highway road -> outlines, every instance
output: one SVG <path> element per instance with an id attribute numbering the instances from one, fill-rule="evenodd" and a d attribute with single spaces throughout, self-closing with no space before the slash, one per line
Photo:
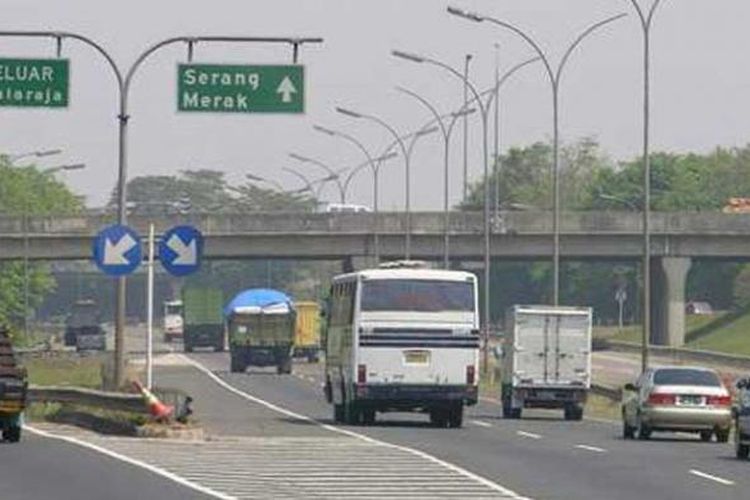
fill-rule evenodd
<path id="1" fill-rule="evenodd" d="M 541 499 L 714 499 L 747 499 L 750 495 L 750 464 L 734 460 L 732 446 L 713 443 L 702 443 L 692 436 L 665 434 L 647 442 L 622 440 L 620 423 L 603 421 L 564 422 L 556 412 L 528 412 L 529 416 L 519 421 L 501 420 L 499 405 L 487 400 L 469 411 L 465 427 L 457 430 L 435 429 L 428 426 L 424 417 L 405 414 L 388 414 L 372 427 L 345 427 L 347 429 L 372 438 L 420 450 L 479 475 L 525 496 Z M 242 374 L 227 373 L 228 361 L 226 354 L 200 353 L 191 357 L 237 390 L 326 424 L 331 424 L 331 410 L 322 398 L 320 366 L 297 364 L 294 376 L 278 376 L 263 370 Z M 238 396 L 227 400 L 226 414 L 240 413 L 252 403 Z"/>
<path id="2" fill-rule="evenodd" d="M 81 447 L 33 436 L 16 447 L 0 446 L 0 453 L 18 453 L 12 470 L 0 470 L 0 484 L 10 484 L 10 490 L 3 490 L 2 498 L 46 498 L 54 484 L 61 489 L 52 498 L 122 498 L 125 491 L 135 498 L 204 498 L 196 488 L 214 498 L 445 498 L 623 499 L 747 499 L 750 488 L 750 463 L 735 461 L 731 444 L 702 443 L 691 435 L 664 435 L 647 442 L 622 440 L 619 422 L 592 420 L 565 423 L 557 412 L 529 412 L 522 421 L 504 421 L 496 401 L 484 401 L 469 411 L 463 429 L 432 429 L 422 415 L 388 414 L 371 427 L 333 425 L 321 391 L 321 365 L 298 363 L 292 376 L 279 376 L 269 370 L 251 370 L 244 374 L 228 373 L 228 354 L 204 352 L 189 356 L 169 355 L 170 362 L 157 363 L 156 380 L 159 385 L 184 388 L 195 397 L 196 416 L 211 438 L 205 441 L 189 442 L 103 437 L 81 430 L 48 426 L 46 430 L 141 464 L 139 468 Z M 41 470 L 37 496 L 20 496 L 29 470 Z M 77 474 L 92 469 L 96 481 L 89 491 Z M 106 495 L 97 495 L 102 484 L 111 487 Z"/>

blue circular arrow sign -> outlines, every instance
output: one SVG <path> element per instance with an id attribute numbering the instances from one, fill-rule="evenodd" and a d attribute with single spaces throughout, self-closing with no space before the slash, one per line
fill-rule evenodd
<path id="1" fill-rule="evenodd" d="M 132 273 L 142 263 L 142 249 L 140 236 L 131 228 L 121 225 L 112 225 L 101 230 L 93 240 L 93 258 L 98 268 L 106 274 L 113 276 L 123 276 Z"/>
<path id="2" fill-rule="evenodd" d="M 194 273 L 199 269 L 202 258 L 204 241 L 201 232 L 196 228 L 191 226 L 183 225 L 174 227 L 163 234 L 158 246 L 159 257 L 164 268 L 171 274 L 175 276 L 185 276 Z"/>

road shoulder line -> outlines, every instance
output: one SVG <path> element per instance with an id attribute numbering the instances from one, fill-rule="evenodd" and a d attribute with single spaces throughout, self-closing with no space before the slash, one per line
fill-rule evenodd
<path id="1" fill-rule="evenodd" d="M 222 500 L 236 500 L 235 497 L 227 495 L 195 483 L 170 472 L 142 461 L 134 459 L 83 440 L 68 436 L 64 436 L 51 433 L 36 428 L 32 426 L 25 425 L 24 429 L 32 433 L 45 438 L 58 440 L 70 443 L 100 453 L 109 457 L 129 464 L 146 470 L 154 474 L 165 478 L 186 487 Z"/>

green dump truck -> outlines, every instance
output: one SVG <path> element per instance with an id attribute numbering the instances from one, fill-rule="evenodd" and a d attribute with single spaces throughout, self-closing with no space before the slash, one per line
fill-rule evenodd
<path id="1" fill-rule="evenodd" d="M 26 404 L 27 390 L 27 377 L 26 370 L 18 366 L 13 351 L 11 341 L 5 328 L 0 328 L 0 429 L 3 441 L 17 442 L 21 439 L 22 425 L 22 414 Z"/>
<path id="2" fill-rule="evenodd" d="M 221 290 L 211 288 L 193 287 L 185 287 L 182 292 L 183 312 L 183 344 L 185 352 L 191 352 L 197 347 L 209 347 L 219 352 L 224 350 L 224 319 L 222 314 L 223 300 L 223 294 Z"/>
<path id="3" fill-rule="evenodd" d="M 231 359 L 230 366 L 231 372 L 244 372 L 248 366 L 276 366 L 278 374 L 289 374 L 292 370 L 292 356 L 294 345 L 296 314 L 292 300 L 285 294 L 276 290 L 262 289 L 251 289 L 240 293 L 228 304 L 224 311 L 227 321 Z"/>

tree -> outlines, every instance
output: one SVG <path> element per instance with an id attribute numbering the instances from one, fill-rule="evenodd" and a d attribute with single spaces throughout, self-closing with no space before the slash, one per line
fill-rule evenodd
<path id="1" fill-rule="evenodd" d="M 0 155 L 0 213 L 24 217 L 49 214 L 60 215 L 73 214 L 81 211 L 83 207 L 82 201 L 63 184 L 48 173 L 38 170 L 35 166 L 13 167 L 7 157 Z M 0 323 L 9 325 L 14 329 L 20 328 L 26 316 L 24 295 L 25 285 L 25 269 L 21 262 L 2 262 L 0 266 Z M 49 270 L 49 266 L 42 264 L 31 264 L 28 269 L 28 283 L 29 305 L 31 309 L 36 308 L 55 287 L 56 283 Z"/>

